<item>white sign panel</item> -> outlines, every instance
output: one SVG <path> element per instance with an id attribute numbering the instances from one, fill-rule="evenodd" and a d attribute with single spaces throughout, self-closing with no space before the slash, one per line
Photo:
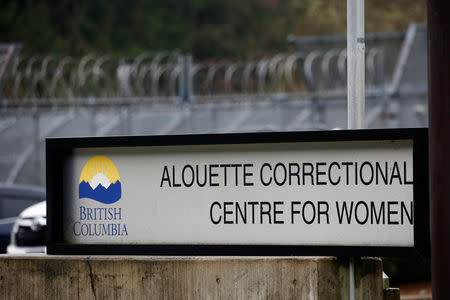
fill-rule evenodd
<path id="1" fill-rule="evenodd" d="M 63 201 L 62 238 L 65 244 L 73 245 L 237 245 L 396 247 L 414 247 L 414 186 L 413 139 L 345 141 L 218 144 L 196 145 L 167 145 L 128 147 L 76 147 L 64 164 L 63 181 L 64 190 Z"/>

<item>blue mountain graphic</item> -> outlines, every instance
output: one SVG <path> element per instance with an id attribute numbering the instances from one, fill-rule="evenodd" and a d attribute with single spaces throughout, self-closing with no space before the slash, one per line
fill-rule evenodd
<path id="1" fill-rule="evenodd" d="M 111 184 L 108 188 L 103 187 L 100 183 L 95 189 L 92 189 L 89 183 L 83 180 L 79 185 L 79 198 L 87 198 L 106 204 L 111 204 L 117 202 L 121 197 L 121 183 L 117 179 L 116 183 Z"/>

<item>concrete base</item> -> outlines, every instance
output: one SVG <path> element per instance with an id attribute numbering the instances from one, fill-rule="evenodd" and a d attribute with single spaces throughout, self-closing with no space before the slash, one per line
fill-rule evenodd
<path id="1" fill-rule="evenodd" d="M 99 256 L 52 256 L 48 255 L 19 257 L 15 256 L 0 255 L 0 299 L 148 299 L 334 299 L 348 299 L 348 260 L 329 257 L 180 257 L 117 256 L 113 257 Z M 356 300 L 383 300 L 382 266 L 381 260 L 376 258 L 364 258 L 355 260 L 355 272 Z"/>

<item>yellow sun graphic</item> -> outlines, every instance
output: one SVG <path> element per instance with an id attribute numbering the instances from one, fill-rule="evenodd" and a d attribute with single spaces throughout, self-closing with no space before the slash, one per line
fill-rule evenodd
<path id="1" fill-rule="evenodd" d="M 107 188 L 112 184 L 119 180 L 120 182 L 120 177 L 117 169 L 114 164 L 110 159 L 105 156 L 94 156 L 86 163 L 82 170 L 80 178 L 80 183 L 84 181 L 89 183 L 93 189 L 100 184 Z"/>

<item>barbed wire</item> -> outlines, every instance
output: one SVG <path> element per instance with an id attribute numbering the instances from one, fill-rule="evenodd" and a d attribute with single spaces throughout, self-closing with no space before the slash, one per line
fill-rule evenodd
<path id="1" fill-rule="evenodd" d="M 325 51 L 317 50 L 306 53 L 280 53 L 257 60 L 245 61 L 235 61 L 221 60 L 190 63 L 187 70 L 184 61 L 188 56 L 177 51 L 155 52 L 146 52 L 134 57 L 114 57 L 110 55 L 100 55 L 88 54 L 82 57 L 59 57 L 52 55 L 36 55 L 28 57 L 16 56 L 9 77 L 5 80 L 3 91 L 3 104 L 31 104 L 40 102 L 44 99 L 57 105 L 62 101 L 72 101 L 79 98 L 150 97 L 173 96 L 182 96 L 185 81 L 192 83 L 192 95 L 217 95 L 226 94 L 311 92 L 344 89 L 346 84 L 346 49 L 333 48 Z M 366 86 L 383 86 L 383 50 L 379 48 L 367 49 Z"/>

